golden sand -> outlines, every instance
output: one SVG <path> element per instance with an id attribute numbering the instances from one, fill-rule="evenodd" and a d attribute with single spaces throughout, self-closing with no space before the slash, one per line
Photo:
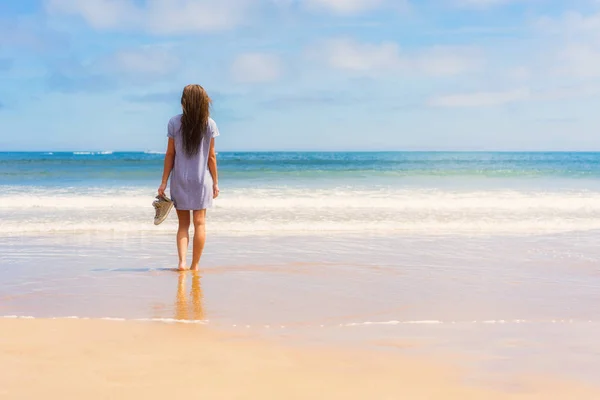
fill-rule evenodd
<path id="1" fill-rule="evenodd" d="M 461 399 L 599 399 L 600 392 L 574 384 L 563 384 L 556 382 L 527 386 L 520 392 L 499 392 L 491 389 L 469 387 L 461 381 L 461 373 L 449 363 L 437 365 L 429 361 L 403 357 L 393 353 L 371 353 L 354 350 L 288 347 L 274 343 L 210 331 L 205 326 L 140 322 L 124 322 L 81 320 L 0 320 L 0 399 L 166 399 L 187 398 L 210 399 L 412 399 L 444 400 Z"/>

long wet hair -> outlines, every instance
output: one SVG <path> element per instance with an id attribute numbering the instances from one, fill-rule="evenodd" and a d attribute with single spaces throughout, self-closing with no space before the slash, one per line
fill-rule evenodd
<path id="1" fill-rule="evenodd" d="M 181 101 L 183 112 L 181 119 L 181 129 L 183 149 L 188 156 L 193 156 L 198 154 L 203 136 L 207 133 L 210 114 L 210 108 L 212 101 L 203 87 L 199 85 L 193 84 L 185 87 L 182 94 Z"/>

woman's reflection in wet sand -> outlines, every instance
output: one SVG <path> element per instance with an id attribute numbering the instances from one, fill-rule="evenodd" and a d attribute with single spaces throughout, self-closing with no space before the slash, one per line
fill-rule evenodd
<path id="1" fill-rule="evenodd" d="M 187 295 L 186 294 L 186 282 L 189 272 L 187 271 L 179 272 L 177 295 L 175 307 L 175 320 L 204 320 L 204 311 L 202 302 L 203 298 L 200 283 L 200 273 L 196 271 L 192 271 L 192 285 L 190 294 L 191 302 L 191 306 Z"/>

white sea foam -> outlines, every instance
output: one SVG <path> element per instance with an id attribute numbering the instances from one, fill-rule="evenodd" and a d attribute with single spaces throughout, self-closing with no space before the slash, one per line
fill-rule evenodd
<path id="1" fill-rule="evenodd" d="M 479 211 L 528 213 L 541 210 L 590 213 L 600 213 L 600 192 L 541 192 L 497 191 L 450 192 L 427 190 L 390 190 L 380 191 L 358 190 L 248 189 L 235 189 L 224 192 L 216 203 L 218 208 L 265 211 L 282 210 L 292 212 L 304 210 L 353 209 L 378 211 L 383 210 L 402 210 L 414 212 L 425 211 L 458 213 Z M 22 208 L 111 208 L 117 205 L 121 207 L 145 207 L 154 195 L 154 188 L 120 191 L 97 190 L 91 193 L 82 192 L 78 187 L 60 191 L 42 189 L 29 189 L 24 193 L 15 188 L 6 188 L 0 198 L 0 209 Z"/>
<path id="2" fill-rule="evenodd" d="M 74 155 L 109 155 L 113 154 L 113 151 L 100 151 L 96 152 L 86 151 L 79 151 L 77 152 L 73 152 Z"/>
<path id="3" fill-rule="evenodd" d="M 557 319 L 551 320 L 547 319 L 533 320 L 520 319 L 504 320 L 505 319 L 497 320 L 491 320 L 454 321 L 452 320 L 447 321 L 435 320 L 416 320 L 400 321 L 396 320 L 375 322 L 358 322 L 343 324 L 339 326 L 348 327 L 355 327 L 377 325 L 458 325 L 492 325 L 497 324 L 501 325 L 520 324 L 560 324 L 589 323 L 596 323 L 595 321 L 589 320 Z"/>
<path id="4" fill-rule="evenodd" d="M 370 321 L 344 323 L 338 324 L 302 325 L 302 329 L 311 328 L 347 328 L 377 326 L 420 325 L 428 325 L 432 326 L 439 325 L 488 325 L 493 324 L 505 325 L 528 324 L 550 324 L 554 325 L 575 324 L 596 324 L 600 322 L 592 320 L 556 319 L 513 319 L 511 320 L 473 320 L 469 321 L 465 320 L 450 320 L 446 321 L 438 320 L 395 320 L 374 322 Z M 94 320 L 120 322 L 152 322 L 170 324 L 182 324 L 205 325 L 209 324 L 211 320 L 194 320 L 167 318 L 133 318 L 101 317 L 95 318 L 80 316 L 54 317 L 44 317 L 40 318 L 29 316 L 5 315 L 7 316 L 0 316 L 3 319 L 19 319 L 32 320 L 36 319 L 45 320 Z M 231 324 L 231 328 L 237 328 L 282 329 L 286 329 L 286 325 L 281 325 L 274 323 L 269 324 Z"/>
<path id="5" fill-rule="evenodd" d="M 200 325 L 207 324 L 209 320 L 191 320 L 168 318 L 132 318 L 132 319 L 112 317 L 103 317 L 95 318 L 75 316 L 60 317 L 38 318 L 30 316 L 5 315 L 0 317 L 4 319 L 22 319 L 31 320 L 35 319 L 46 320 L 98 320 L 118 322 L 134 321 L 135 322 L 155 322 L 171 324 L 195 324 Z"/>
<path id="6" fill-rule="evenodd" d="M 413 189 L 362 190 L 356 189 L 324 190 L 320 189 L 306 190 L 281 188 L 263 189 L 232 189 L 224 191 L 210 212 L 210 229 L 212 233 L 238 235 L 283 235 L 331 233 L 398 234 L 539 234 L 595 230 L 600 229 L 600 192 L 567 191 L 561 192 L 483 191 L 458 192 L 435 190 Z M 170 220 L 158 227 L 151 223 L 154 213 L 151 205 L 155 194 L 155 188 L 121 189 L 63 189 L 59 191 L 37 188 L 22 189 L 8 187 L 0 195 L 0 235 L 54 232 L 143 232 L 172 231 L 175 212 L 170 216 Z"/>

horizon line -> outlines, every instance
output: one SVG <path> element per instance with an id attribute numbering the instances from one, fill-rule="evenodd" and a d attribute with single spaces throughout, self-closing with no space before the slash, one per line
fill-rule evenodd
<path id="1" fill-rule="evenodd" d="M 491 150 L 470 150 L 466 149 L 462 150 L 457 149 L 451 150 L 434 149 L 426 150 L 407 149 L 401 150 L 306 150 L 291 150 L 225 150 L 217 151 L 217 153 L 422 153 L 426 152 L 435 153 L 600 153 L 600 149 L 594 150 Z M 15 153 L 98 153 L 94 155 L 122 153 L 157 154 L 164 154 L 164 151 L 154 150 L 0 150 L 0 154 Z"/>

